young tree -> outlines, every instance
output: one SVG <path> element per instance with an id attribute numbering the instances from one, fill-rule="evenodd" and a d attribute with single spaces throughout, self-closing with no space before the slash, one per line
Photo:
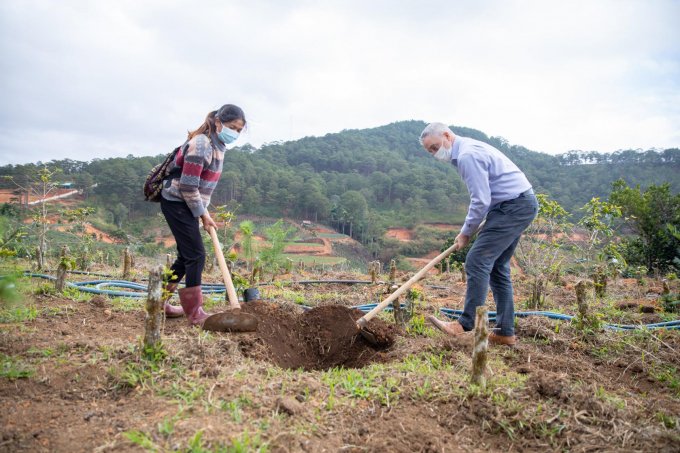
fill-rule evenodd
<path id="1" fill-rule="evenodd" d="M 285 265 L 286 259 L 283 254 L 285 248 L 298 238 L 292 236 L 296 229 L 292 227 L 285 230 L 282 228 L 283 220 L 281 219 L 271 227 L 264 229 L 264 235 L 268 242 L 262 247 L 259 259 L 266 267 L 274 273 L 281 267 Z"/>
<path id="2" fill-rule="evenodd" d="M 35 174 L 24 173 L 22 178 L 17 178 L 9 177 L 22 194 L 25 194 L 26 204 L 30 203 L 34 203 L 36 207 L 33 217 L 33 223 L 37 230 L 37 235 L 38 245 L 36 249 L 36 259 L 38 271 L 47 266 L 47 232 L 49 227 L 48 212 L 48 200 L 56 191 L 56 186 L 53 182 L 55 174 L 45 166 Z M 30 197 L 36 197 L 37 201 L 29 202 Z"/>
<path id="3" fill-rule="evenodd" d="M 84 271 L 89 267 L 90 256 L 89 256 L 90 248 L 94 240 L 91 234 L 87 233 L 87 223 L 89 216 L 95 212 L 95 209 L 90 207 L 83 208 L 69 209 L 62 210 L 60 223 L 63 223 L 63 219 L 70 223 L 76 223 L 76 236 L 80 237 L 79 252 L 79 256 L 78 260 L 80 265 L 80 269 Z"/>
<path id="4" fill-rule="evenodd" d="M 252 269 L 254 258 L 257 251 L 257 244 L 254 236 L 254 225 L 252 221 L 247 220 L 240 223 L 239 226 L 242 235 L 241 242 L 244 254 L 249 264 L 247 268 L 248 270 Z"/>
<path id="5" fill-rule="evenodd" d="M 539 207 L 537 216 L 522 237 L 515 252 L 515 256 L 520 267 L 530 276 L 533 289 L 531 304 L 536 308 L 540 308 L 543 302 L 543 297 L 548 282 L 559 273 L 559 267 L 566 256 L 560 251 L 566 243 L 569 231 L 573 225 L 566 221 L 570 214 L 554 200 L 549 201 L 546 195 L 537 195 Z"/>
<path id="6" fill-rule="evenodd" d="M 650 270 L 655 267 L 666 269 L 673 266 L 673 261 L 676 257 L 676 249 L 672 235 L 667 226 L 669 224 L 680 228 L 680 194 L 672 195 L 670 183 L 659 186 L 652 184 L 643 193 L 638 184 L 635 188 L 631 188 L 621 179 L 620 179 L 612 184 L 613 191 L 608 200 L 620 206 L 627 219 L 627 225 L 639 236 L 628 242 L 625 252 L 627 260 L 632 263 L 645 266 Z"/>

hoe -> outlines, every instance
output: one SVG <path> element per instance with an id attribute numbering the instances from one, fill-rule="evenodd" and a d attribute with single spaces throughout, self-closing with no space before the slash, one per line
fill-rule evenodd
<path id="1" fill-rule="evenodd" d="M 255 316 L 245 313 L 241 313 L 241 309 L 229 270 L 226 264 L 219 241 L 214 228 L 210 228 L 210 234 L 224 282 L 229 302 L 231 306 L 231 310 L 215 314 L 209 317 L 202 326 L 203 330 L 226 332 L 249 332 L 256 331 L 258 326 L 258 320 Z"/>
<path id="2" fill-rule="evenodd" d="M 382 341 L 368 328 L 368 322 L 389 304 L 398 299 L 398 297 L 418 281 L 430 270 L 454 251 L 460 251 L 459 245 L 455 243 L 431 261 L 422 269 L 387 298 L 366 314 L 356 322 L 361 334 L 366 340 L 375 345 L 379 345 Z M 480 231 L 483 225 L 483 222 L 477 229 L 473 235 Z"/>

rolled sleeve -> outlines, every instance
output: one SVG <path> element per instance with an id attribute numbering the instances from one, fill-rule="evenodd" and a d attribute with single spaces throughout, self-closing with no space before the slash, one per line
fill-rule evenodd
<path id="1" fill-rule="evenodd" d="M 472 236 L 477 228 L 481 223 L 489 208 L 491 203 L 491 191 L 489 185 L 489 181 L 488 164 L 482 156 L 475 153 L 461 155 L 458 161 L 458 169 L 467 186 L 470 198 L 470 204 L 468 213 L 463 227 L 461 233 L 468 236 Z"/>

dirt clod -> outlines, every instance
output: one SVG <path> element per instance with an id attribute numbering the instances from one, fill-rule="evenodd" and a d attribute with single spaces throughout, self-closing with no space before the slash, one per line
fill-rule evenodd
<path id="1" fill-rule="evenodd" d="M 279 397 L 276 404 L 277 411 L 284 412 L 290 415 L 295 415 L 301 412 L 302 408 L 301 404 L 293 398 L 283 396 L 285 397 Z"/>
<path id="2" fill-rule="evenodd" d="M 568 388 L 568 382 L 563 377 L 553 373 L 544 374 L 538 373 L 540 374 L 533 374 L 527 381 L 527 387 L 539 395 L 545 398 L 558 398 L 562 396 L 565 388 Z"/>
<path id="3" fill-rule="evenodd" d="M 100 295 L 96 295 L 89 300 L 90 304 L 95 306 L 99 308 L 103 308 L 107 306 L 108 302 L 106 298 Z"/>

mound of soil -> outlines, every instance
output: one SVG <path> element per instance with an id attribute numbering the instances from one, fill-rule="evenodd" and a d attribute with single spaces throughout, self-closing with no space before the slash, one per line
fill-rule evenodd
<path id="1" fill-rule="evenodd" d="M 379 345 L 370 344 L 360 333 L 354 322 L 365 314 L 357 309 L 341 306 L 326 306 L 318 307 L 298 315 L 287 312 L 275 305 L 261 301 L 252 301 L 242 305 L 242 311 L 257 316 L 259 321 L 258 332 L 243 336 L 241 343 L 241 350 L 245 355 L 256 358 L 270 360 L 283 368 L 311 370 L 323 370 L 335 367 L 360 368 L 372 362 L 379 362 L 385 360 L 385 355 L 382 351 L 394 343 L 396 331 L 395 327 L 375 318 L 369 323 L 371 330 L 379 340 Z"/>

